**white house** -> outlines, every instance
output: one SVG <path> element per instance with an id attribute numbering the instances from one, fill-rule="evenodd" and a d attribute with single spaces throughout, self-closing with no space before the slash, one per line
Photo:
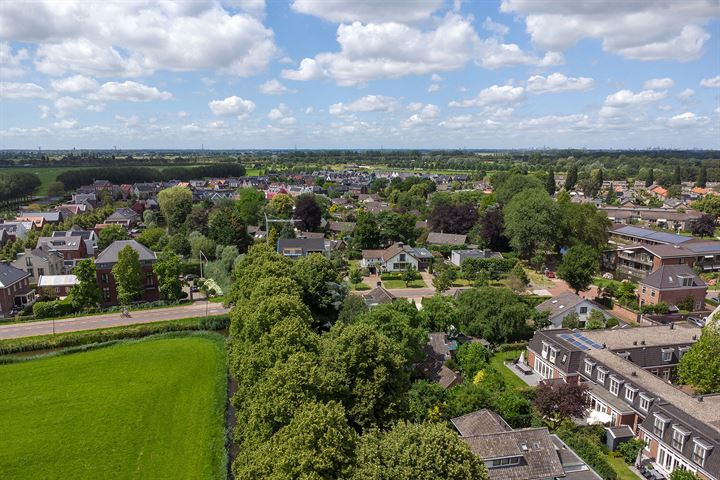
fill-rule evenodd
<path id="1" fill-rule="evenodd" d="M 561 328 L 563 320 L 566 316 L 572 312 L 577 312 L 579 319 L 579 327 L 583 329 L 590 314 L 593 310 L 601 311 L 606 320 L 613 317 L 610 313 L 605 310 L 602 306 L 588 299 L 583 298 L 573 293 L 568 291 L 550 299 L 540 304 L 535 307 L 537 311 L 550 311 L 549 320 L 552 324 L 552 328 Z"/>
<path id="2" fill-rule="evenodd" d="M 503 258 L 501 253 L 492 251 L 487 249 L 471 249 L 467 250 L 451 250 L 451 263 L 456 266 L 461 267 L 464 260 L 471 258 L 494 259 L 501 259 Z"/>
<path id="3" fill-rule="evenodd" d="M 361 266 L 365 268 L 374 269 L 380 272 L 401 272 L 411 268 L 418 270 L 425 270 L 433 258 L 431 253 L 427 249 L 407 246 L 401 243 L 396 243 L 383 250 L 363 250 L 362 255 Z"/>

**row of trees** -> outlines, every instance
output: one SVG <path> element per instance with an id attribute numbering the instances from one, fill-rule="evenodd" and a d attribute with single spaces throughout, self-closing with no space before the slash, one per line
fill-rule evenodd
<path id="1" fill-rule="evenodd" d="M 19 172 L 21 173 L 9 173 L 11 174 L 0 173 L 0 202 L 2 202 L 24 198 L 30 196 L 40 186 L 41 182 L 39 177 L 31 173 Z"/>
<path id="2" fill-rule="evenodd" d="M 232 467 L 236 478 L 396 479 L 435 478 L 487 479 L 484 465 L 453 432 L 441 423 L 411 423 L 408 411 L 411 371 L 410 366 L 421 357 L 426 334 L 418 313 L 411 305 L 367 311 L 359 297 L 349 297 L 340 309 L 343 295 L 337 288 L 338 275 L 331 261 L 320 255 L 312 255 L 293 263 L 263 244 L 252 248 L 237 266 L 231 295 L 236 304 L 231 314 L 229 357 L 231 372 L 238 381 L 238 390 L 233 399 L 239 420 L 234 436 L 241 450 Z M 339 314 L 341 318 L 328 330 L 321 333 Z"/>

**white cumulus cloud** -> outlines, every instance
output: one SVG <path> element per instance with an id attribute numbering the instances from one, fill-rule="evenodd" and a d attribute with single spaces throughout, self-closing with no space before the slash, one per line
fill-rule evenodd
<path id="1" fill-rule="evenodd" d="M 52 80 L 51 83 L 52 89 L 58 92 L 69 93 L 85 93 L 95 91 L 98 89 L 99 85 L 95 79 L 81 75 L 75 75 L 64 79 Z"/>
<path id="2" fill-rule="evenodd" d="M 38 99 L 47 98 L 50 96 L 46 90 L 41 86 L 34 83 L 6 82 L 0 82 L 0 98 L 13 99 Z"/>
<path id="3" fill-rule="evenodd" d="M 213 114 L 219 116 L 243 116 L 253 112 L 255 109 L 255 103 L 252 101 L 243 99 L 237 96 L 231 96 L 221 100 L 212 100 L 208 105 Z"/>
<path id="4" fill-rule="evenodd" d="M 393 21 L 398 22 L 411 22 L 425 19 L 443 5 L 443 0 L 406 0 L 400 1 L 374 0 L 292 0 L 291 9 L 299 13 L 311 15 L 336 23 L 360 21 L 365 23 Z"/>
<path id="5" fill-rule="evenodd" d="M 546 77 L 541 75 L 535 75 L 530 77 L 527 82 L 527 91 L 538 94 L 545 93 L 557 93 L 567 91 L 582 91 L 591 89 L 594 85 L 594 79 L 586 77 L 569 77 L 560 73 L 553 73 Z"/>
<path id="6" fill-rule="evenodd" d="M 673 79 L 665 77 L 667 78 L 658 78 L 650 79 L 644 82 L 643 87 L 644 89 L 655 90 L 672 88 L 674 85 Z"/>
<path id="7" fill-rule="evenodd" d="M 703 79 L 699 82 L 702 87 L 711 88 L 720 88 L 720 75 L 710 78 Z"/>
<path id="8" fill-rule="evenodd" d="M 348 112 L 386 112 L 394 110 L 397 106 L 397 102 L 395 98 L 389 96 L 377 95 L 367 95 L 347 104 L 340 102 L 330 106 L 329 111 L 332 115 L 337 115 Z"/>
<path id="9" fill-rule="evenodd" d="M 134 81 L 127 81 L 123 82 L 107 82 L 101 85 L 97 91 L 87 96 L 93 100 L 108 101 L 120 101 L 143 102 L 162 100 L 168 100 L 173 97 L 171 93 L 166 91 L 161 91 L 155 87 L 151 87 Z"/>
<path id="10" fill-rule="evenodd" d="M 453 101 L 449 103 L 449 107 L 480 107 L 495 104 L 510 104 L 522 100 L 525 91 L 523 87 L 517 87 L 509 85 L 500 86 L 494 85 L 479 92 L 477 96 L 471 99 L 460 101 Z"/>
<path id="11" fill-rule="evenodd" d="M 258 91 L 263 94 L 268 95 L 281 95 L 290 92 L 288 88 L 276 79 L 272 79 L 263 83 L 258 87 Z"/>

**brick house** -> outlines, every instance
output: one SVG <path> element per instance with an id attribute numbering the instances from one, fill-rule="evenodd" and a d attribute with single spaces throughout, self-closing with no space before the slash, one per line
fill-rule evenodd
<path id="1" fill-rule="evenodd" d="M 684 264 L 662 266 L 638 282 L 638 293 L 640 305 L 652 305 L 664 303 L 670 306 L 674 306 L 690 298 L 693 302 L 692 311 L 699 311 L 704 309 L 707 284 L 697 276 L 690 267 Z"/>
<path id="2" fill-rule="evenodd" d="M 650 462 L 666 478 L 677 468 L 687 469 L 705 480 L 720 480 L 720 395 L 695 395 L 672 384 L 675 370 L 680 360 L 700 336 L 701 329 L 686 324 L 668 325 L 579 332 L 566 329 L 537 331 L 528 346 L 528 363 L 543 380 L 551 378 L 567 382 L 579 382 L 587 385 L 590 407 L 586 413 L 587 420 L 613 427 L 627 426 L 636 437 L 645 440 L 646 448 L 642 450 L 642 459 Z"/>
<path id="3" fill-rule="evenodd" d="M 30 276 L 28 280 L 32 283 L 37 283 L 40 277 L 44 275 L 57 275 L 63 273 L 64 267 L 64 261 L 63 257 L 59 252 L 42 247 L 34 249 L 25 249 L 25 251 L 17 254 L 17 258 L 11 264 L 15 267 L 26 271 Z"/>
<path id="4" fill-rule="evenodd" d="M 119 252 L 128 245 L 138 253 L 144 278 L 144 290 L 141 300 L 146 301 L 155 301 L 159 299 L 159 292 L 157 284 L 157 278 L 153 270 L 153 267 L 157 260 L 155 253 L 143 245 L 134 240 L 122 240 L 114 242 L 99 254 L 95 260 L 97 280 L 102 293 L 102 306 L 116 305 L 118 303 L 116 283 L 112 271 L 113 266 L 117 263 Z"/>
<path id="5" fill-rule="evenodd" d="M 402 243 L 398 242 L 385 249 L 371 250 L 363 250 L 361 264 L 363 268 L 375 269 L 379 272 L 401 272 L 411 267 L 419 272 L 427 269 L 433 258 L 432 254 L 426 248 L 411 247 Z"/>
<path id="6" fill-rule="evenodd" d="M 29 282 L 30 275 L 26 271 L 16 268 L 5 262 L 0 262 L 0 318 L 9 316 L 14 308 L 21 309 L 35 301 L 35 290 L 30 287 Z"/>

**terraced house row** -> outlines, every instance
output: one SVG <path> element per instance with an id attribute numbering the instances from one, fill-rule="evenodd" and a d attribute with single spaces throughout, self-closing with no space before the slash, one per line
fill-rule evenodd
<path id="1" fill-rule="evenodd" d="M 592 331 L 580 331 L 564 329 L 537 331 L 528 346 L 528 362 L 535 372 L 546 381 L 582 382 L 589 387 L 588 394 L 591 405 L 585 421 L 605 423 L 614 433 L 623 430 L 647 442 L 641 456 L 666 475 L 679 468 L 691 471 L 703 479 L 720 480 L 720 395 L 701 396 L 674 384 L 676 368 L 680 359 L 700 337 L 701 329 L 685 324 L 666 325 Z"/>

